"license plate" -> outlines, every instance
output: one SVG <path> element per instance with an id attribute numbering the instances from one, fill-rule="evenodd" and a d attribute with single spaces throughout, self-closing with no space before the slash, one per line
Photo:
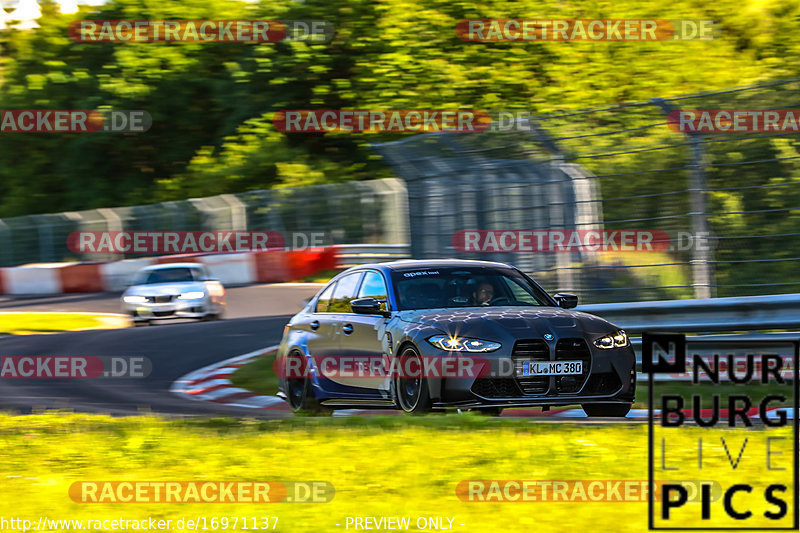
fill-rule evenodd
<path id="1" fill-rule="evenodd" d="M 537 376 L 582 374 L 582 361 L 524 361 L 521 370 L 521 376 Z"/>

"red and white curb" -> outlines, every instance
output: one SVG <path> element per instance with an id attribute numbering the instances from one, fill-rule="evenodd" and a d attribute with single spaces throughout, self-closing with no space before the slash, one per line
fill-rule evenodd
<path id="1" fill-rule="evenodd" d="M 170 391 L 187 399 L 210 402 L 235 407 L 289 411 L 289 406 L 281 397 L 261 395 L 242 388 L 234 387 L 228 378 L 236 370 L 255 359 L 277 350 L 279 346 L 271 346 L 219 362 L 194 371 L 181 377 L 172 384 Z M 557 408 L 546 411 L 539 409 L 507 409 L 502 413 L 502 417 L 542 417 L 563 419 L 588 418 L 581 408 Z M 393 415 L 401 414 L 398 410 L 345 409 L 334 411 L 333 416 L 360 416 Z M 784 409 L 787 419 L 793 419 L 793 408 L 770 408 L 766 413 L 769 419 L 779 419 L 777 411 Z M 632 409 L 625 418 L 639 420 L 648 420 L 648 409 Z M 700 415 L 705 419 L 710 419 L 713 415 L 712 409 L 702 409 Z M 753 419 L 759 416 L 759 409 L 753 408 L 746 413 Z M 721 409 L 719 415 L 721 419 L 727 417 L 728 409 Z M 661 411 L 654 409 L 654 418 L 659 418 Z M 684 410 L 684 414 L 691 417 L 691 410 Z"/>
<path id="2" fill-rule="evenodd" d="M 258 409 L 271 409 L 288 411 L 289 407 L 284 400 L 276 396 L 260 395 L 242 388 L 234 387 L 228 378 L 236 370 L 255 359 L 278 349 L 276 345 L 231 358 L 202 368 L 183 376 L 174 382 L 170 388 L 171 392 L 186 399 L 211 402 L 228 406 Z"/>

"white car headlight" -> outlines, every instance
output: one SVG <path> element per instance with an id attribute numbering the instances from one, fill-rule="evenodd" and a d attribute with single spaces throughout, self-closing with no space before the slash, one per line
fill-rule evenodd
<path id="1" fill-rule="evenodd" d="M 202 291 L 193 291 L 189 292 L 183 293 L 177 298 L 182 299 L 201 299 L 205 297 L 205 293 Z"/>
<path id="2" fill-rule="evenodd" d="M 147 302 L 147 298 L 143 296 L 131 295 L 127 295 L 123 297 L 123 301 L 126 303 L 133 304 L 140 304 L 145 303 Z"/>
<path id="3" fill-rule="evenodd" d="M 594 345 L 601 349 L 609 349 L 629 346 L 629 339 L 624 330 L 618 330 L 616 334 L 606 335 L 595 340 Z"/>
<path id="4" fill-rule="evenodd" d="M 501 347 L 500 343 L 471 338 L 455 337 L 447 335 L 437 335 L 427 339 L 429 343 L 438 348 L 446 351 L 455 352 L 489 352 L 497 350 Z"/>

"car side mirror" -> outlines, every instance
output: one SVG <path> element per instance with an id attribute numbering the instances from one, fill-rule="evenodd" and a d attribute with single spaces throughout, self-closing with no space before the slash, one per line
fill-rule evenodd
<path id="1" fill-rule="evenodd" d="M 383 302 L 377 299 L 368 297 L 369 298 L 362 298 L 353 300 L 349 303 L 353 313 L 360 314 L 389 316 L 389 312 L 381 309 Z"/>
<path id="2" fill-rule="evenodd" d="M 554 299 L 560 308 L 569 309 L 575 308 L 578 304 L 578 299 L 577 295 L 568 293 L 558 293 L 553 296 Z"/>

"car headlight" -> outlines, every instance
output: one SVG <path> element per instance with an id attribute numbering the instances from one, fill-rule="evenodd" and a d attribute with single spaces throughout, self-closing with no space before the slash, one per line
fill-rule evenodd
<path id="1" fill-rule="evenodd" d="M 436 347 L 445 351 L 456 352 L 489 352 L 497 350 L 501 347 L 500 343 L 471 338 L 457 337 L 446 335 L 437 335 L 427 339 L 429 343 Z"/>
<path id="2" fill-rule="evenodd" d="M 205 297 L 205 293 L 201 291 L 193 291 L 189 292 L 183 293 L 177 298 L 180 299 L 201 299 Z"/>
<path id="3" fill-rule="evenodd" d="M 147 302 L 147 298 L 143 296 L 131 295 L 125 295 L 127 296 L 123 296 L 123 300 L 125 303 L 134 304 L 140 304 L 145 303 Z"/>
<path id="4" fill-rule="evenodd" d="M 608 349 L 624 347 L 629 345 L 629 340 L 627 334 L 622 330 L 618 330 L 616 334 L 606 335 L 595 340 L 594 345 L 601 349 Z"/>

